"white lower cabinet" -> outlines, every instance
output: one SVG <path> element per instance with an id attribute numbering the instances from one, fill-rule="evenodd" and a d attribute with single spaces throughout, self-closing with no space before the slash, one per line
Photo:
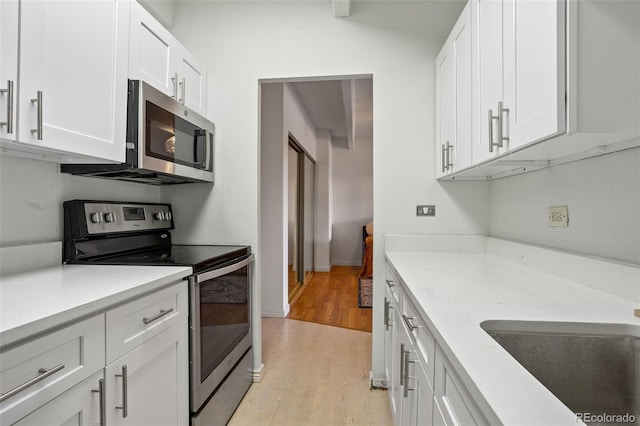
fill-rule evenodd
<path id="1" fill-rule="evenodd" d="M 188 424 L 189 416 L 187 409 L 188 384 L 183 380 L 189 377 L 185 367 L 189 366 L 186 351 L 186 342 L 181 337 L 186 329 L 183 324 L 177 324 L 105 367 L 106 399 L 106 413 L 108 425 L 157 426 L 163 425 L 172 426 Z"/>
<path id="2" fill-rule="evenodd" d="M 450 362 L 435 339 L 434 334 L 417 308 L 401 280 L 388 263 L 387 268 L 388 283 L 393 282 L 393 287 L 387 287 L 385 307 L 388 311 L 385 315 L 385 371 L 388 376 L 387 385 L 395 425 L 421 426 L 488 425 L 487 421 Z M 388 323 L 393 327 L 386 327 Z"/>
<path id="3" fill-rule="evenodd" d="M 13 425 L 20 426 L 40 426 L 44 425 L 53 426 L 84 426 L 101 425 L 100 416 L 101 412 L 100 407 L 100 394 L 99 385 L 104 373 L 100 371 L 95 374 L 20 420 Z"/>
<path id="4" fill-rule="evenodd" d="M 188 312 L 187 285 L 183 280 L 173 285 L 123 304 L 108 311 L 32 339 L 22 344 L 0 350 L 0 424 L 4 426 L 81 425 L 185 426 L 189 424 L 188 389 Z M 114 359 L 105 359 L 106 353 Z"/>

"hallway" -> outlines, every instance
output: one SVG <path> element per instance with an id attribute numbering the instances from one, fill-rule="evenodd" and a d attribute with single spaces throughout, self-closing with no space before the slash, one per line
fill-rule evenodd
<path id="1" fill-rule="evenodd" d="M 254 383 L 251 387 L 229 423 L 230 426 L 281 425 L 311 426 L 354 425 L 393 425 L 387 391 L 370 389 L 369 373 L 371 369 L 371 333 L 280 318 L 262 318 L 263 344 L 263 358 L 265 365 L 265 374 L 261 383 Z"/>
<path id="2" fill-rule="evenodd" d="M 330 272 L 316 272 L 292 306 L 287 318 L 369 332 L 372 332 L 372 308 L 358 308 L 358 274 L 361 267 L 349 266 L 333 266 Z"/>

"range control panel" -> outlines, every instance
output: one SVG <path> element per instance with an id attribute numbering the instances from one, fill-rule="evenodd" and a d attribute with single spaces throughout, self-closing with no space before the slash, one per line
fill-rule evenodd
<path id="1" fill-rule="evenodd" d="M 100 234 L 128 232 L 135 232 L 149 230 L 156 230 L 173 229 L 173 216 L 170 204 L 152 204 L 142 203 L 138 204 L 130 203 L 96 202 L 84 202 L 82 208 L 86 224 L 88 234 Z"/>

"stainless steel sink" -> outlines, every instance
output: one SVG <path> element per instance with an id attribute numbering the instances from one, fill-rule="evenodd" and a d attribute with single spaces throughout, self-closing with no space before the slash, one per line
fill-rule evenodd
<path id="1" fill-rule="evenodd" d="M 616 424 L 619 419 L 611 416 L 628 414 L 626 421 L 619 424 L 640 424 L 640 327 L 629 325 L 545 322 L 497 321 L 484 321 L 480 326 L 514 358 L 571 410 L 582 415 L 609 415 L 606 419 L 615 421 L 594 422 L 588 424 Z"/>

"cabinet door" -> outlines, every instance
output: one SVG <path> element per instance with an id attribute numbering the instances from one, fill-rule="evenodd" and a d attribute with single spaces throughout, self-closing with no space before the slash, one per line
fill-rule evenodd
<path id="1" fill-rule="evenodd" d="M 106 414 L 110 425 L 154 426 L 167 425 L 165 426 L 187 425 L 189 421 L 188 394 L 188 378 L 187 323 L 181 322 L 151 339 L 108 366 L 105 371 L 106 395 Z"/>
<path id="2" fill-rule="evenodd" d="M 426 373 L 421 362 L 415 362 L 414 379 L 414 391 L 416 400 L 415 416 L 415 420 L 410 423 L 417 426 L 432 425 L 434 417 L 434 395 Z"/>
<path id="3" fill-rule="evenodd" d="M 455 75 L 453 46 L 449 39 L 436 59 L 436 166 L 436 177 L 444 176 L 449 173 L 449 169 L 451 166 L 449 147 L 455 144 L 455 88 L 454 81 Z"/>
<path id="4" fill-rule="evenodd" d="M 88 2 L 68 2 L 33 0 L 22 0 L 21 5 L 20 63 L 19 141 L 33 145 L 107 160 L 124 161 L 125 149 L 127 85 L 126 79 L 129 1 L 99 0 Z"/>
<path id="5" fill-rule="evenodd" d="M 502 148 L 496 146 L 490 147 L 490 132 L 493 137 L 493 142 L 497 143 L 497 135 L 496 120 L 491 120 L 489 116 L 497 116 L 498 102 L 503 101 L 503 64 L 502 51 L 503 29 L 503 10 L 502 1 L 494 0 L 473 0 L 471 4 L 472 26 L 475 41 L 473 45 L 473 62 L 474 112 L 474 121 L 473 125 L 475 136 L 472 154 L 474 164 L 493 157 L 508 150 L 505 143 Z"/>
<path id="6" fill-rule="evenodd" d="M 12 425 L 19 426 L 40 426 L 44 425 L 53 426 L 57 425 L 66 426 L 90 426 L 100 424 L 100 399 L 99 382 L 102 378 L 103 371 L 100 371 L 33 412 Z"/>
<path id="7" fill-rule="evenodd" d="M 561 133 L 565 132 L 565 70 L 564 1 L 526 1 L 504 0 L 503 48 L 504 56 L 504 107 L 508 109 L 508 123 L 505 123 L 505 131 L 509 137 L 509 148 L 513 149 Z"/>
<path id="8" fill-rule="evenodd" d="M 0 50 L 1 54 L 0 61 L 0 138 L 12 141 L 15 140 L 17 130 L 15 126 L 16 122 L 17 89 L 18 55 L 18 0 L 2 0 L 0 3 Z"/>
<path id="9" fill-rule="evenodd" d="M 176 99 L 178 95 L 178 72 L 175 59 L 176 51 L 175 40 L 168 30 L 163 26 L 140 4 L 134 1 L 131 6 L 131 17 L 129 51 L 129 75 L 131 79 L 143 80 L 158 90 Z"/>
<path id="10" fill-rule="evenodd" d="M 205 68 L 186 50 L 182 48 L 180 57 L 178 59 L 179 93 L 179 100 L 186 106 L 202 115 L 206 115 L 206 101 L 207 97 L 206 88 L 206 75 Z"/>
<path id="11" fill-rule="evenodd" d="M 393 361 L 391 368 L 391 377 L 392 381 L 390 385 L 390 395 L 391 407 L 394 420 L 394 424 L 398 425 L 402 424 L 402 403 L 403 393 L 401 377 L 401 372 L 404 372 L 403 368 L 404 352 L 404 340 L 401 340 L 402 328 L 398 308 L 390 310 L 391 320 L 394 325 L 393 340 L 393 349 L 394 353 L 391 357 Z"/>
<path id="12" fill-rule="evenodd" d="M 470 7 L 468 3 L 453 29 L 452 36 L 452 48 L 455 66 L 454 71 L 455 121 L 455 140 L 451 155 L 454 172 L 460 170 L 471 165 L 472 135 L 472 76 L 471 72 L 472 56 L 471 47 L 472 49 L 471 14 Z"/>

